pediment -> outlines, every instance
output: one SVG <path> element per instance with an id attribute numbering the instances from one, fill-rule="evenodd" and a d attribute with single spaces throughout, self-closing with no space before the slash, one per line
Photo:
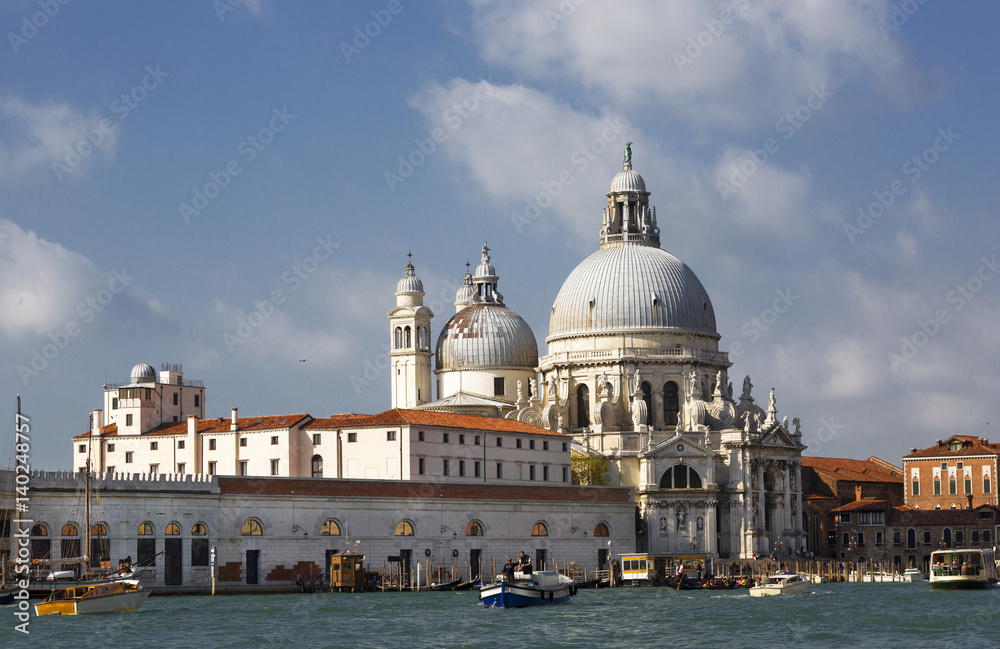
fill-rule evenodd
<path id="1" fill-rule="evenodd" d="M 714 451 L 686 437 L 682 434 L 676 434 L 670 438 L 659 443 L 650 450 L 642 453 L 640 457 L 653 458 L 683 458 L 688 457 L 698 459 L 708 458 L 714 456 Z"/>
<path id="2" fill-rule="evenodd" d="M 796 441 L 794 441 L 788 433 L 780 424 L 776 424 L 773 428 L 762 435 L 759 440 L 759 444 L 773 447 L 777 447 L 799 449 L 801 445 Z"/>

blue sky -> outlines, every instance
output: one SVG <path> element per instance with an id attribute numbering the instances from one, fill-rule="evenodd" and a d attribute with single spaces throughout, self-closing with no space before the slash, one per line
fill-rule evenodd
<path id="1" fill-rule="evenodd" d="M 732 352 L 734 384 L 750 373 L 760 402 L 774 386 L 780 415 L 800 416 L 808 454 L 862 458 L 874 453 L 890 461 L 952 433 L 988 435 L 1000 383 L 997 208 L 997 72 L 991 47 L 1000 7 L 988 2 L 634 1 L 269 2 L 98 3 L 6 0 L 0 4 L 0 391 L 9 420 L 18 391 L 33 425 L 33 467 L 70 468 L 70 436 L 85 430 L 104 383 L 125 380 L 134 363 L 183 363 L 186 378 L 206 381 L 208 416 L 308 413 L 381 412 L 389 403 L 384 361 L 393 291 L 410 251 L 441 329 L 467 262 L 488 239 L 507 304 L 529 321 L 543 351 L 549 310 L 563 280 L 598 244 L 601 213 L 627 137 L 657 210 L 663 247 L 691 265 L 713 299 L 723 349 Z"/>

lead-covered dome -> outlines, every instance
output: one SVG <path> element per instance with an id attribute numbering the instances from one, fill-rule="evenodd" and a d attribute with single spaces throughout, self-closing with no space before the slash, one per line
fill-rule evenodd
<path id="1" fill-rule="evenodd" d="M 146 363 L 141 363 L 134 366 L 131 371 L 130 378 L 133 383 L 146 382 L 156 379 L 156 373 L 153 367 Z"/>
<path id="2" fill-rule="evenodd" d="M 665 329 L 693 330 L 717 334 L 714 310 L 706 290 L 691 269 L 675 256 L 657 247 L 645 245 L 622 245 L 599 250 L 579 264 L 568 277 L 556 297 L 551 313 L 548 339 L 583 333 Z"/>
<path id="3" fill-rule="evenodd" d="M 422 282 L 415 274 L 415 269 L 412 263 L 408 262 L 404 275 L 397 284 L 396 291 L 397 295 L 401 293 L 419 293 L 423 294 L 424 290 Z"/>
<path id="4" fill-rule="evenodd" d="M 537 342 L 529 326 L 519 315 L 506 307 L 493 304 L 473 304 L 456 313 L 443 328 L 437 342 L 436 351 L 436 369 L 441 370 L 499 368 L 535 368 L 538 363 Z"/>
<path id="5" fill-rule="evenodd" d="M 624 169 L 615 176 L 611 184 L 610 192 L 645 192 L 646 188 L 644 180 L 640 174 L 629 168 Z"/>

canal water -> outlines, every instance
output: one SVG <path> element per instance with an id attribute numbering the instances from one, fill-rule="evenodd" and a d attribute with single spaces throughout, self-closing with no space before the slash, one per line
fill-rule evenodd
<path id="1" fill-rule="evenodd" d="M 932 591 L 926 582 L 910 584 L 822 584 L 805 594 L 752 598 L 745 590 L 704 592 L 674 591 L 664 588 L 626 588 L 610 590 L 583 590 L 567 605 L 511 610 L 483 609 L 474 592 L 316 594 L 150 597 L 141 611 L 127 614 L 31 618 L 28 637 L 15 631 L 12 607 L 0 607 L 0 647 L 191 648 L 349 647 L 354 648 L 471 647 L 482 648 L 671 647 L 728 648 L 804 647 L 842 648 L 920 647 L 977 649 L 1000 647 L 1000 589 L 980 591 Z"/>

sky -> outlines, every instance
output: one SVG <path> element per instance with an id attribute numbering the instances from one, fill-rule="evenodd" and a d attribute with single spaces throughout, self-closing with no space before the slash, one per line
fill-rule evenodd
<path id="1" fill-rule="evenodd" d="M 459 0 L 276 3 L 270 0 L 88 3 L 63 0 L 0 0 L 0 412 L 12 422 L 17 392 L 31 421 L 32 468 L 70 469 L 73 435 L 86 431 L 106 383 L 127 381 L 133 364 L 182 363 L 185 378 L 205 381 L 207 417 L 240 415 L 376 413 L 389 407 L 387 314 L 410 251 L 438 332 L 449 316 L 466 267 L 488 240 L 506 304 L 528 321 L 544 354 L 550 308 L 566 276 L 597 247 L 607 192 L 628 141 L 657 211 L 663 247 L 693 268 L 711 297 L 734 385 L 750 374 L 759 404 L 774 387 L 779 416 L 800 417 L 807 455 L 862 458 L 875 454 L 898 465 L 903 454 L 953 434 L 990 435 L 1000 383 L 998 227 L 998 72 L 993 47 L 1000 6 L 993 2 L 738 0 L 731 1 Z"/>

